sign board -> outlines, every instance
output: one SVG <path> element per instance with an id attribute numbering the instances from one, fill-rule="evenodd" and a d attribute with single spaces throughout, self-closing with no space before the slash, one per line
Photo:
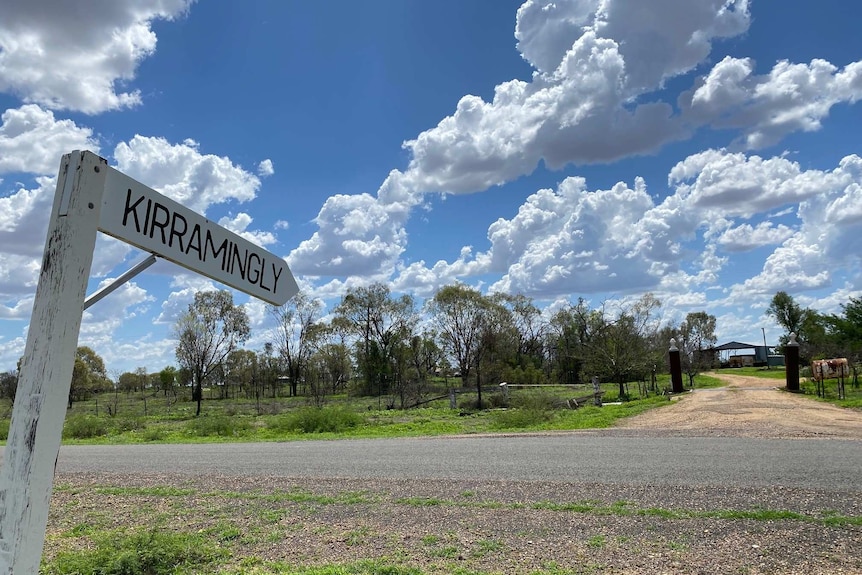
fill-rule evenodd
<path id="1" fill-rule="evenodd" d="M 214 223 L 108 166 L 107 161 L 92 153 L 76 151 L 62 157 L 25 350 L 21 365 L 9 432 L 0 469 L 0 575 L 37 575 L 43 548 L 56 461 L 59 452 L 87 286 L 98 232 L 103 232 L 270 303 L 280 306 L 299 291 L 284 260 Z M 152 257 L 127 273 L 148 265 Z"/>
<path id="2" fill-rule="evenodd" d="M 102 232 L 149 252 L 154 253 L 179 265 L 275 305 L 282 305 L 299 291 L 297 284 L 284 260 L 118 171 L 108 166 L 98 228 Z"/>

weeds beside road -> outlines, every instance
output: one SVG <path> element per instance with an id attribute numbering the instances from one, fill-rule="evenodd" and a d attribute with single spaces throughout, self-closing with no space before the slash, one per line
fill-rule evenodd
<path id="1" fill-rule="evenodd" d="M 587 573 L 649 574 L 662 573 L 687 574 L 829 574 L 862 572 L 862 555 L 856 545 L 862 535 L 862 512 L 857 501 L 830 490 L 603 484 L 570 484 L 551 482 L 388 480 L 309 480 L 275 477 L 248 478 L 78 475 L 58 477 L 51 513 L 45 574 L 88 573 L 85 566 L 117 556 L 115 550 L 136 548 L 146 560 L 153 555 L 154 547 L 195 551 L 175 556 L 172 570 L 114 571 L 131 575 L 170 573 L 201 573 L 231 575 L 342 575 L 504 574 L 563 575 Z M 148 543 L 148 534 L 155 532 L 161 539 Z"/>
<path id="2" fill-rule="evenodd" d="M 743 487 L 703 480 L 696 485 L 667 476 L 668 480 L 644 485 L 621 476 L 613 482 L 509 481 L 211 476 L 77 473 L 58 475 L 52 503 L 44 571 L 48 575 L 86 574 L 93 564 L 112 567 L 101 574 L 149 575 L 196 573 L 231 575 L 417 575 L 434 574 L 489 575 L 493 573 L 535 575 L 612 574 L 862 574 L 862 488 L 859 483 L 801 488 L 778 484 L 767 487 Z M 727 388 L 685 394 L 679 401 L 653 400 L 667 406 L 635 417 L 630 433 L 685 435 L 753 435 L 759 437 L 824 437 L 824 465 L 830 437 L 860 438 L 859 411 L 842 410 L 777 390 L 774 382 L 744 378 L 731 381 Z M 431 410 L 410 421 L 397 421 L 400 412 L 380 412 L 382 434 L 416 435 L 423 427 L 439 433 L 444 427 Z M 787 426 L 800 418 L 798 408 L 781 408 L 787 398 L 814 412 L 835 409 L 825 420 L 843 419 L 846 433 L 809 433 L 811 428 Z M 456 416 L 470 422 L 470 433 L 491 429 L 489 414 Z M 561 417 L 540 425 L 572 424 Z M 577 463 L 576 451 L 558 454 Z M 589 409 L 570 412 L 586 419 Z M 617 405 L 594 410 L 608 414 Z M 632 439 L 618 433 L 615 439 L 624 442 Z"/>

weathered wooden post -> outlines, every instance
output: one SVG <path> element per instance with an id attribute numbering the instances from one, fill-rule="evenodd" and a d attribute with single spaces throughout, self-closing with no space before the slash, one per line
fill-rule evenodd
<path id="1" fill-rule="evenodd" d="M 673 337 L 670 341 L 669 356 L 670 371 L 672 387 L 671 389 L 672 393 L 681 393 L 684 391 L 683 384 L 681 362 L 680 350 L 678 349 L 676 340 Z"/>
<path id="2" fill-rule="evenodd" d="M 37 575 L 41 559 L 56 461 L 58 457 L 79 332 L 96 238 L 100 231 L 275 305 L 281 305 L 298 292 L 298 287 L 284 260 L 108 166 L 105 160 L 90 152 L 75 151 L 62 158 L 34 306 L 0 476 L 0 575 Z M 117 280 L 121 283 L 154 261 L 150 257 Z M 100 290 L 87 301 L 93 304 L 114 288 Z"/>
<path id="3" fill-rule="evenodd" d="M 10 429 L 0 473 L 0 575 L 34 575 L 38 573 L 43 547 L 55 466 L 59 451 L 85 297 L 97 234 L 107 163 L 91 153 L 74 152 L 62 158 L 36 295 L 14 404 Z"/>
<path id="4" fill-rule="evenodd" d="M 593 376 L 591 381 L 593 388 L 594 401 L 594 405 L 601 407 L 602 405 L 602 398 L 600 385 L 600 381 L 598 376 Z"/>
<path id="5" fill-rule="evenodd" d="M 789 341 L 784 347 L 785 366 L 786 378 L 786 390 L 798 392 L 800 390 L 799 383 L 799 345 L 796 339 L 798 334 L 790 332 L 789 337 Z"/>

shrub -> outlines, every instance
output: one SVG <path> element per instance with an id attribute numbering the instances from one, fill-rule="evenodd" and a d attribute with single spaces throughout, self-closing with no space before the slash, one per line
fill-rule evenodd
<path id="1" fill-rule="evenodd" d="M 187 423 L 187 429 L 193 435 L 201 437 L 219 436 L 222 437 L 234 436 L 245 430 L 249 429 L 250 425 L 247 420 L 228 416 L 219 415 L 217 416 L 207 416 L 197 417 Z"/>
<path id="2" fill-rule="evenodd" d="M 468 395 L 464 397 L 458 399 L 457 405 L 459 410 L 463 412 L 473 412 L 478 410 L 478 397 Z M 487 402 L 483 397 L 483 407 L 487 407 Z"/>
<path id="3" fill-rule="evenodd" d="M 547 410 L 518 408 L 501 411 L 496 411 L 491 414 L 491 427 L 494 429 L 516 429 L 534 427 L 548 422 L 553 416 L 553 412 Z"/>
<path id="4" fill-rule="evenodd" d="M 132 418 L 117 418 L 113 423 L 115 432 L 119 434 L 120 433 L 143 430 L 147 427 L 146 423 L 144 419 L 131 417 Z"/>
<path id="5" fill-rule="evenodd" d="M 154 441 L 161 441 L 168 435 L 164 428 L 160 427 L 147 427 L 143 432 L 141 437 L 145 441 L 151 442 Z"/>
<path id="6" fill-rule="evenodd" d="M 487 400 L 488 406 L 492 408 L 503 408 L 508 407 L 510 402 L 508 398 L 505 394 L 501 393 L 495 393 L 488 395 Z"/>
<path id="7" fill-rule="evenodd" d="M 7 440 L 10 426 L 10 419 L 2 419 L 0 422 L 0 440 Z"/>
<path id="8" fill-rule="evenodd" d="M 492 413 L 491 427 L 497 429 L 511 429 L 535 427 L 544 424 L 552 419 L 557 399 L 553 395 L 543 392 L 536 392 L 527 391 L 511 394 L 510 403 L 513 409 Z"/>
<path id="9" fill-rule="evenodd" d="M 108 434 L 109 430 L 109 426 L 107 421 L 96 416 L 88 415 L 82 415 L 69 418 L 65 421 L 63 432 L 63 438 L 86 439 L 104 436 Z"/>
<path id="10" fill-rule="evenodd" d="M 545 411 L 550 412 L 554 410 L 557 399 L 552 395 L 542 391 L 536 392 L 527 391 L 521 392 L 513 393 L 510 402 L 512 406 L 520 409 L 527 410 Z"/>
<path id="11" fill-rule="evenodd" d="M 363 418 L 357 413 L 341 408 L 324 408 L 306 407 L 279 417 L 270 419 L 269 428 L 275 431 L 282 432 L 323 433 L 336 433 L 345 431 L 356 427 L 363 423 Z"/>
<path id="12" fill-rule="evenodd" d="M 149 530 L 133 532 L 129 534 L 119 531 L 109 532 L 95 538 L 95 547 L 60 552 L 53 561 L 43 567 L 42 571 L 48 575 L 96 574 L 103 575 L 168 575 L 180 571 L 215 572 L 213 563 L 228 553 L 217 548 L 200 534 L 181 534 Z M 211 571 L 206 566 L 213 567 Z"/>

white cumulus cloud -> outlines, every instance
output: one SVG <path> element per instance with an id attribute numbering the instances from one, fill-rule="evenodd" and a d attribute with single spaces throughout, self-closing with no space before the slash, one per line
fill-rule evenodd
<path id="1" fill-rule="evenodd" d="M 192 0 L 140 0 L 133 2 L 119 2 L 112 0 L 95 0 L 83 3 L 70 3 L 57 0 L 5 0 L 0 7 L 0 91 L 12 93 L 29 103 L 35 103 L 48 108 L 75 110 L 90 114 L 137 105 L 142 100 L 137 90 L 124 91 L 127 83 L 133 79 L 139 62 L 154 52 L 157 40 L 151 26 L 158 19 L 171 20 L 184 15 Z"/>
<path id="2" fill-rule="evenodd" d="M 92 129 L 77 126 L 72 120 L 57 120 L 52 112 L 32 104 L 13 109 L 7 109 L 0 117 L 0 174 L 14 172 L 41 175 L 56 175 L 59 168 L 61 156 L 74 150 L 88 150 L 99 153 L 99 146 L 92 133 Z"/>
<path id="3" fill-rule="evenodd" d="M 231 162 L 230 158 L 200 153 L 198 142 L 187 140 L 179 144 L 172 144 L 163 138 L 136 135 L 127 143 L 120 143 L 113 152 L 120 171 L 199 213 L 205 213 L 209 206 L 233 200 L 243 202 L 253 199 L 261 185 L 259 178 Z"/>

